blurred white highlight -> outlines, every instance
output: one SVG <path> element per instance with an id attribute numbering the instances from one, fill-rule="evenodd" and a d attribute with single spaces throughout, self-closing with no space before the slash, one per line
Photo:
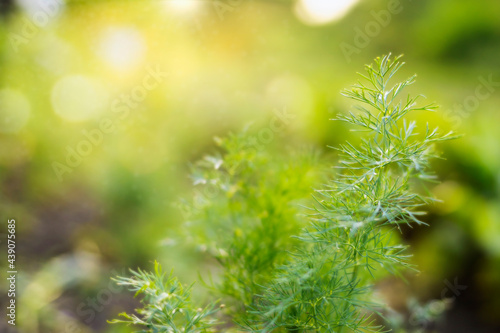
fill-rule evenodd
<path id="1" fill-rule="evenodd" d="M 121 28 L 111 28 L 102 35 L 100 44 L 99 53 L 107 64 L 116 70 L 122 71 L 135 68 L 143 60 L 146 48 L 144 40 L 141 34 L 136 29 L 132 28 L 123 27 Z"/>
<path id="2" fill-rule="evenodd" d="M 305 23 L 311 25 L 320 25 L 329 23 L 341 19 L 360 1 L 358 0 L 298 0 L 295 5 L 295 12 L 298 18 Z"/>
<path id="3" fill-rule="evenodd" d="M 167 10 L 185 14 L 197 12 L 201 7 L 203 5 L 204 1 L 198 0 L 165 0 L 164 3 Z"/>
<path id="4" fill-rule="evenodd" d="M 60 14 L 65 8 L 65 0 L 16 0 L 16 1 L 23 11 L 30 16 L 34 23 L 39 26 L 43 26 L 49 21 Z"/>

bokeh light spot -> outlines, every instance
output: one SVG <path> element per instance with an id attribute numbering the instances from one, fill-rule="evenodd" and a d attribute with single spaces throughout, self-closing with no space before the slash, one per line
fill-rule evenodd
<path id="1" fill-rule="evenodd" d="M 144 40 L 141 34 L 134 28 L 123 27 L 121 28 L 113 28 L 105 31 L 101 39 L 99 53 L 108 65 L 117 70 L 121 71 L 135 68 L 143 60 L 146 48 Z"/>
<path id="2" fill-rule="evenodd" d="M 330 0 L 332 1 L 324 0 L 298 0 L 295 5 L 295 12 L 298 18 L 306 24 L 317 25 L 326 24 L 340 19 L 346 15 L 360 0 Z"/>
<path id="3" fill-rule="evenodd" d="M 97 117 L 104 111 L 108 103 L 108 94 L 102 85 L 95 79 L 86 76 L 78 75 L 65 76 L 57 82 L 52 89 L 51 100 L 53 108 L 56 114 L 65 119 L 71 121 L 82 121 Z"/>
<path id="4" fill-rule="evenodd" d="M 62 13 L 65 8 L 65 1 L 57 0 L 16 0 L 17 3 L 22 10 L 29 15 L 33 22 L 39 26 L 44 25 L 43 22 L 48 21 L 58 16 Z"/>
<path id="5" fill-rule="evenodd" d="M 170 0 L 164 2 L 167 9 L 168 10 L 186 14 L 189 13 L 197 12 L 203 4 L 203 1 L 195 0 Z"/>

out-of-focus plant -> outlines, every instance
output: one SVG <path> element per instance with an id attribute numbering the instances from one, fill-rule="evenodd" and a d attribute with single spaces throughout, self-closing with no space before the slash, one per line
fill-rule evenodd
<path id="1" fill-rule="evenodd" d="M 191 178 L 195 187 L 195 193 L 192 200 L 182 200 L 179 205 L 186 220 L 182 227 L 181 237 L 194 248 L 206 253 L 218 262 L 222 270 L 218 282 L 210 286 L 218 296 L 224 298 L 224 310 L 237 320 L 244 320 L 248 309 L 254 306 L 257 295 L 263 292 L 263 287 L 270 282 L 277 267 L 285 264 L 290 252 L 300 245 L 300 241 L 292 236 L 299 234 L 306 222 L 299 214 L 301 206 L 307 201 L 312 202 L 310 195 L 313 185 L 317 183 L 322 173 L 322 164 L 316 151 L 306 147 L 293 150 L 287 148 L 273 149 L 271 142 L 267 146 L 257 145 L 249 128 L 241 133 L 233 134 L 224 139 L 216 138 L 216 142 L 222 153 L 204 157 L 192 166 Z M 129 320 L 116 322 L 136 323 L 138 318 L 123 314 Z M 149 299 L 145 304 L 155 303 L 155 299 Z M 118 281 L 123 284 L 124 278 L 120 277 Z M 134 271 L 133 280 L 138 278 Z M 164 305 L 156 303 L 156 308 Z M 144 279 L 136 283 L 142 284 Z"/>
<path id="2" fill-rule="evenodd" d="M 193 182 L 200 187 L 193 201 L 186 206 L 187 220 L 183 229 L 193 245 L 207 252 L 221 264 L 222 270 L 221 281 L 214 286 L 220 294 L 232 298 L 225 303 L 236 314 L 241 313 L 254 302 L 256 295 L 262 292 L 262 285 L 268 283 L 277 265 L 284 264 L 289 253 L 299 242 L 291 236 L 297 235 L 305 225 L 304 219 L 298 216 L 299 206 L 304 199 L 310 197 L 311 187 L 318 181 L 319 167 L 318 154 L 310 149 L 303 148 L 297 151 L 283 151 L 270 154 L 269 149 L 258 149 L 250 143 L 252 136 L 247 133 L 229 135 L 229 138 L 216 140 L 224 152 L 223 156 L 208 156 L 194 166 L 192 173 Z"/>
<path id="3" fill-rule="evenodd" d="M 416 133 L 416 122 L 406 120 L 407 114 L 417 111 L 434 111 L 435 105 L 417 106 L 417 97 L 401 96 L 404 88 L 413 83 L 415 76 L 393 85 L 390 81 L 403 64 L 398 57 L 385 56 L 366 68 L 366 72 L 352 89 L 344 91 L 343 95 L 363 104 L 347 115 L 340 115 L 337 119 L 359 127 L 366 133 L 358 146 L 348 143 L 338 148 L 342 159 L 339 163 L 340 172 L 335 179 L 316 191 L 316 201 L 308 218 L 297 218 L 297 209 L 289 204 L 303 196 L 308 187 L 307 175 L 317 162 L 313 159 L 286 158 L 280 163 L 269 163 L 274 157 L 263 152 L 244 150 L 243 137 L 233 136 L 221 143 L 227 152 L 224 158 L 209 157 L 195 172 L 195 182 L 215 186 L 225 195 L 203 198 L 205 203 L 195 208 L 188 229 L 194 240 L 211 252 L 223 268 L 222 281 L 216 288 L 223 298 L 228 296 L 233 302 L 228 313 L 241 328 L 253 332 L 380 332 L 384 327 L 375 324 L 371 317 L 384 305 L 373 301 L 371 296 L 372 286 L 382 274 L 401 274 L 402 270 L 412 268 L 406 246 L 395 240 L 394 233 L 403 224 L 421 224 L 422 207 L 434 199 L 425 194 L 423 183 L 435 179 L 429 168 L 430 159 L 440 156 L 433 147 L 436 142 L 453 138 L 452 133 L 442 135 L 426 126 L 424 133 Z M 161 303 L 155 305 L 159 311 L 169 311 Z"/>
<path id="4" fill-rule="evenodd" d="M 409 298 L 407 303 L 408 311 L 408 319 L 399 312 L 389 309 L 384 315 L 385 320 L 393 333 L 411 333 L 438 332 L 435 328 L 439 322 L 443 319 L 443 313 L 452 306 L 452 299 L 431 300 L 422 304 L 414 298 Z"/>

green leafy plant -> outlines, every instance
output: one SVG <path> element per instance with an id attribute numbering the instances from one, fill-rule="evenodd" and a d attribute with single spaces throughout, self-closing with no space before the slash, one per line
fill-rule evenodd
<path id="1" fill-rule="evenodd" d="M 377 332 L 385 330 L 373 317 L 385 306 L 372 299 L 373 284 L 385 274 L 401 275 L 406 269 L 413 269 L 407 247 L 399 241 L 397 235 L 402 225 L 422 224 L 423 206 L 434 200 L 425 190 L 425 182 L 436 180 L 429 167 L 430 160 L 439 156 L 434 147 L 436 142 L 453 138 L 452 133 L 442 135 L 427 125 L 422 133 L 416 133 L 417 123 L 407 120 L 409 114 L 418 111 L 435 111 L 435 105 L 417 106 L 418 97 L 403 96 L 404 88 L 414 83 L 415 76 L 398 83 L 392 83 L 393 77 L 403 64 L 398 57 L 392 59 L 389 55 L 375 60 L 374 64 L 366 67 L 366 74 L 360 74 L 361 80 L 342 94 L 360 104 L 347 115 L 339 115 L 336 119 L 357 127 L 364 133 L 359 145 L 347 143 L 337 148 L 341 159 L 337 176 L 315 192 L 308 216 L 298 216 L 297 206 L 290 204 L 304 197 L 310 182 L 318 181 L 319 176 L 305 177 L 319 161 L 310 157 L 277 158 L 279 162 L 270 163 L 272 157 L 264 152 L 245 149 L 245 136 L 232 136 L 221 143 L 227 152 L 224 157 L 210 157 L 194 172 L 197 182 L 216 185 L 224 195 L 212 197 L 194 209 L 188 230 L 195 243 L 199 243 L 216 258 L 222 268 L 220 282 L 213 287 L 216 293 L 231 305 L 223 310 L 238 325 L 214 326 L 215 321 L 207 321 L 201 326 L 203 330 L 267 332 Z M 140 317 L 125 314 L 128 323 L 145 325 L 150 329 L 145 332 L 174 332 L 164 316 L 152 316 L 153 310 L 168 314 L 174 305 L 156 297 L 176 280 L 162 282 L 158 274 L 139 272 L 131 278 L 119 278 L 120 283 L 128 284 L 135 291 L 148 291 L 144 309 L 139 310 Z M 182 328 L 186 332 L 197 332 L 191 315 Z M 214 316 L 212 305 L 200 313 Z"/>
<path id="2" fill-rule="evenodd" d="M 254 302 L 255 296 L 270 279 L 276 266 L 284 263 L 289 253 L 299 242 L 291 236 L 298 234 L 305 225 L 304 220 L 298 217 L 299 204 L 309 196 L 312 187 L 319 177 L 318 154 L 310 149 L 269 153 L 269 149 L 256 149 L 251 143 L 251 133 L 232 134 L 227 139 L 217 139 L 218 144 L 224 152 L 224 156 L 208 156 L 194 166 L 192 172 L 193 181 L 200 188 L 194 201 L 186 203 L 187 221 L 184 227 L 185 239 L 195 246 L 210 254 L 223 267 L 220 282 L 214 287 L 221 295 L 231 297 L 227 300 L 228 310 L 237 315 Z"/>
<path id="3" fill-rule="evenodd" d="M 171 332 L 175 333 L 188 332 L 196 333 L 199 332 L 207 332 L 208 329 L 216 325 L 217 321 L 211 317 L 217 310 L 213 304 L 209 305 L 202 309 L 194 306 L 191 301 L 191 287 L 184 287 L 171 273 L 167 276 L 162 270 L 161 265 L 155 262 L 154 272 L 146 272 L 139 269 L 136 271 L 132 271 L 132 277 L 119 277 L 114 280 L 119 285 L 128 287 L 130 291 L 136 291 L 136 296 L 140 294 L 144 295 L 143 302 L 144 308 L 137 310 L 138 315 L 123 313 L 120 314 L 125 320 L 119 320 L 115 319 L 110 323 L 122 323 L 133 324 L 144 327 L 138 332 Z"/>

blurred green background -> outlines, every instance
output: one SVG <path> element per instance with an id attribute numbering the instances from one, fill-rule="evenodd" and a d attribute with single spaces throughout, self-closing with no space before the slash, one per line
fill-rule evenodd
<path id="1" fill-rule="evenodd" d="M 380 287 L 394 308 L 404 311 L 408 297 L 422 302 L 449 297 L 455 299 L 436 329 L 440 332 L 500 332 L 500 114 L 500 2 L 496 0 L 380 0 L 298 0 L 294 1 L 212 0 L 144 0 L 126 1 L 2 0 L 0 4 L 0 168 L 2 221 L 15 217 L 17 226 L 18 306 L 18 332 L 127 332 L 126 328 L 109 326 L 105 321 L 137 305 L 129 296 L 110 283 L 110 275 L 125 274 L 128 267 L 151 268 L 154 258 L 176 271 L 187 284 L 195 280 L 202 258 L 167 244 L 184 217 L 174 203 L 193 192 L 188 164 L 215 150 L 213 137 L 236 131 L 251 123 L 259 124 L 284 110 L 294 116 L 287 131 L 274 142 L 315 145 L 334 159 L 334 152 L 326 147 L 351 139 L 348 127 L 328 120 L 350 106 L 338 92 L 356 81 L 356 73 L 375 57 L 390 52 L 405 55 L 402 77 L 419 73 L 411 93 L 422 93 L 442 106 L 438 113 L 419 114 L 420 120 L 465 134 L 463 138 L 440 146 L 446 159 L 434 163 L 443 182 L 432 189 L 441 202 L 429 208 L 428 227 L 404 230 L 404 238 L 413 245 L 414 261 L 422 271 L 407 284 L 389 280 Z M 0 284 L 0 308 L 6 307 L 6 283 Z M 6 249 L 6 226 L 1 228 L 2 251 Z M 6 320 L 1 315 L 0 331 L 7 331 Z M 6 269 L 6 257 L 1 260 L 3 282 Z"/>

